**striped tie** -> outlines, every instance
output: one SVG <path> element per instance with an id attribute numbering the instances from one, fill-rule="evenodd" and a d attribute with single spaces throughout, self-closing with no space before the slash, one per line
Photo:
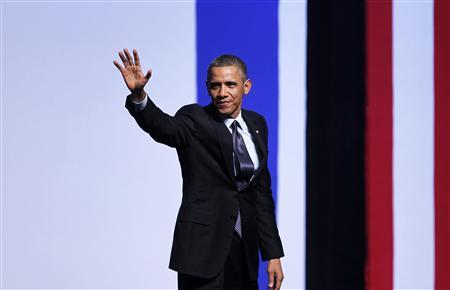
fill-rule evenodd
<path id="1" fill-rule="evenodd" d="M 239 123 L 235 120 L 231 125 L 233 142 L 234 160 L 234 166 L 237 183 L 239 189 L 249 181 L 253 175 L 254 169 L 254 165 L 251 159 L 244 142 L 242 135 L 238 132 L 237 128 L 240 127 Z M 237 219 L 235 225 L 235 230 L 242 239 L 241 218 L 240 211 L 238 211 Z"/>

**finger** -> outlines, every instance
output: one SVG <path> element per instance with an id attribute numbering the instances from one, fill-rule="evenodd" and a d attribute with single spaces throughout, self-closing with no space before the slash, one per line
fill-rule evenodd
<path id="1" fill-rule="evenodd" d="M 120 57 L 125 67 L 129 66 L 130 65 L 127 59 L 124 54 L 120 51 L 119 53 L 119 57 Z"/>
<path id="2" fill-rule="evenodd" d="M 281 286 L 282 282 L 284 278 L 282 272 L 278 272 L 276 275 L 276 277 L 275 284 L 276 282 L 275 289 L 278 290 L 282 287 Z"/>
<path id="3" fill-rule="evenodd" d="M 133 49 L 134 61 L 135 64 L 140 67 L 140 59 L 138 53 L 136 49 Z"/>
<path id="4" fill-rule="evenodd" d="M 273 288 L 274 284 L 274 272 L 269 272 L 269 281 L 268 286 L 269 288 Z"/>
<path id="5" fill-rule="evenodd" d="M 126 47 L 124 50 L 124 51 L 129 64 L 132 65 L 134 64 L 133 58 L 132 58 L 130 53 Z"/>
<path id="6" fill-rule="evenodd" d="M 275 283 L 274 290 L 279 290 L 281 286 L 281 276 L 278 272 L 275 279 Z"/>
<path id="7" fill-rule="evenodd" d="M 150 79 L 150 78 L 152 74 L 152 70 L 150 69 L 149 69 L 145 76 L 146 79 Z"/>
<path id="8" fill-rule="evenodd" d="M 118 61 L 114 60 L 113 62 L 114 64 L 119 70 L 120 71 L 122 72 L 123 68 Z"/>

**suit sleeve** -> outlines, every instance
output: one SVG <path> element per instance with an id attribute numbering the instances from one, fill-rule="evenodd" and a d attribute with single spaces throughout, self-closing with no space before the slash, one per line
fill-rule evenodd
<path id="1" fill-rule="evenodd" d="M 258 189 L 256 202 L 257 218 L 257 223 L 259 239 L 259 245 L 263 261 L 271 259 L 283 257 L 284 253 L 276 222 L 275 213 L 275 207 L 271 187 L 271 176 L 267 167 L 262 173 L 262 177 L 258 183 Z M 266 149 L 268 144 L 267 131 L 267 125 L 263 119 L 264 126 Z"/>
<path id="2" fill-rule="evenodd" d="M 170 146 L 170 147 L 181 148 L 189 145 L 190 141 L 196 130 L 194 116 L 197 105 L 190 105 L 182 107 L 174 116 L 170 116 L 157 107 L 149 97 L 145 106 L 145 107 L 139 110 L 136 110 L 136 105 L 128 95 L 125 105 L 129 112 L 135 119 L 138 125 L 146 132 L 157 142 Z"/>

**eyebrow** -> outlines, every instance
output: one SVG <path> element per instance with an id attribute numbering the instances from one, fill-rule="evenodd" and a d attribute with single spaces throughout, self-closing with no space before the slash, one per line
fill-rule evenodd
<path id="1" fill-rule="evenodd" d="M 233 81 L 228 81 L 224 82 L 224 84 L 229 86 L 230 85 L 237 85 L 237 82 Z M 219 85 L 222 83 L 218 82 L 209 82 L 210 87 L 211 86 Z"/>

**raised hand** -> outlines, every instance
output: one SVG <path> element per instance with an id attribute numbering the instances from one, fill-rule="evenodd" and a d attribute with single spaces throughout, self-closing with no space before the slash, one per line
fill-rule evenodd
<path id="1" fill-rule="evenodd" d="M 144 76 L 140 64 L 140 59 L 136 49 L 133 49 L 134 60 L 127 48 L 119 52 L 119 56 L 122 60 L 123 66 L 116 60 L 113 61 L 114 65 L 118 68 L 121 73 L 128 88 L 131 91 L 133 100 L 140 101 L 144 99 L 146 95 L 144 88 L 151 76 L 152 72 L 150 69 Z"/>

